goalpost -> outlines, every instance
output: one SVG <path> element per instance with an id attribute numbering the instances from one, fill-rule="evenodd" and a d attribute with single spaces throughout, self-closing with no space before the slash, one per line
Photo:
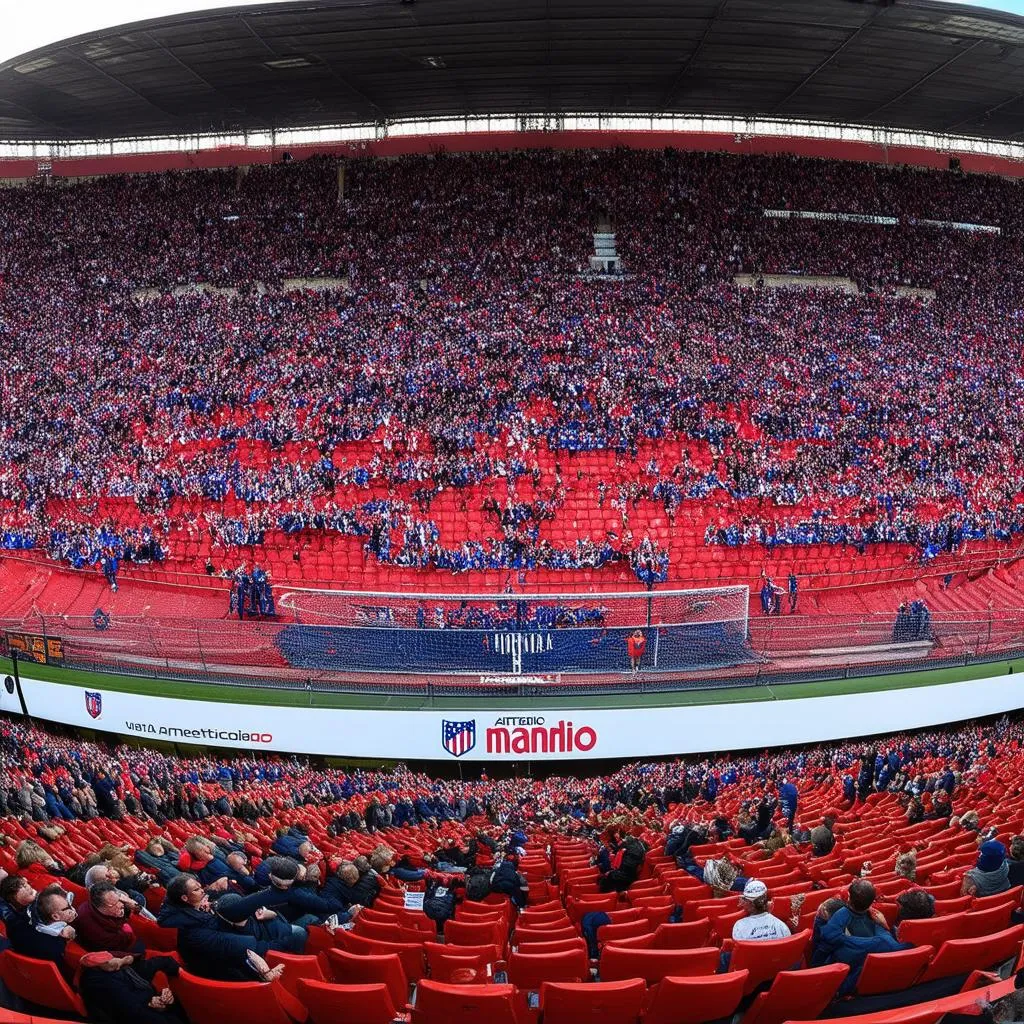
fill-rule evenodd
<path id="1" fill-rule="evenodd" d="M 641 670 L 653 672 L 693 671 L 733 665 L 751 658 L 748 642 L 749 588 L 742 586 L 686 590 L 662 590 L 583 594 L 455 594 L 340 591 L 295 587 L 280 594 L 278 610 L 293 621 L 279 632 L 276 642 L 285 658 L 294 666 L 317 671 L 403 672 L 476 675 L 491 678 L 526 675 L 544 678 L 567 673 L 603 673 L 628 671 L 627 639 L 639 629 L 646 641 Z"/>

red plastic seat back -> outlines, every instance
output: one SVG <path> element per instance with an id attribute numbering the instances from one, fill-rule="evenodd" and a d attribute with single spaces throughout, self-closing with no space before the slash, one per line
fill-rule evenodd
<path id="1" fill-rule="evenodd" d="M 289 954 L 271 950 L 266 955 L 265 959 L 271 967 L 282 964 L 286 967 L 280 981 L 286 990 L 294 996 L 298 997 L 298 981 L 303 978 L 311 980 L 326 981 L 319 957 L 314 955 L 307 955 Z"/>
<path id="2" fill-rule="evenodd" d="M 0 954 L 0 976 L 11 992 L 25 1000 L 58 1012 L 85 1017 L 86 1009 L 81 999 L 69 986 L 54 963 L 22 956 L 9 949 Z"/>
<path id="3" fill-rule="evenodd" d="M 784 939 L 761 941 L 739 941 L 735 943 L 731 956 L 730 967 L 734 970 L 749 970 L 749 975 L 746 984 L 746 994 L 751 993 L 764 982 L 772 980 L 780 971 L 794 969 L 802 959 L 811 934 L 809 930 L 804 930 Z"/>
<path id="4" fill-rule="evenodd" d="M 647 988 L 641 979 L 626 981 L 575 984 L 567 983 L 546 983 L 541 987 L 540 1004 L 545 1024 L 579 1024 L 584 1021 L 596 1024 L 634 1024 L 640 1013 Z"/>
<path id="5" fill-rule="evenodd" d="M 456 956 L 461 958 L 470 957 L 477 957 L 485 963 L 493 963 L 500 958 L 500 953 L 496 945 L 488 944 L 451 946 L 439 943 L 426 943 L 423 948 L 426 955 L 427 967 L 431 977 L 434 977 L 441 958 Z"/>
<path id="6" fill-rule="evenodd" d="M 706 1021 L 729 1017 L 734 1013 L 743 997 L 748 974 L 746 969 L 710 977 L 686 978 L 667 977 L 660 982 L 644 1015 L 643 1024 L 702 1024 Z"/>
<path id="7" fill-rule="evenodd" d="M 337 984 L 385 984 L 396 1007 L 403 1008 L 408 999 L 409 987 L 399 956 L 395 953 L 376 955 L 355 954 L 341 949 L 327 950 L 325 957 L 331 981 Z"/>
<path id="8" fill-rule="evenodd" d="M 336 934 L 337 948 L 345 949 L 352 953 L 371 955 L 381 955 L 395 952 L 400 958 L 406 978 L 409 982 L 417 982 L 423 976 L 423 953 L 425 944 L 419 943 L 386 942 L 357 935 L 353 932 L 339 930 Z"/>
<path id="9" fill-rule="evenodd" d="M 339 985 L 307 979 L 300 979 L 298 983 L 298 997 L 310 1014 L 310 1024 L 391 1024 L 398 1011 L 392 1002 L 386 984 Z"/>
<path id="10" fill-rule="evenodd" d="M 921 983 L 968 973 L 993 967 L 1019 955 L 1024 934 L 1024 925 L 1018 925 L 992 935 L 968 939 L 950 940 L 943 944 L 920 978 Z"/>
<path id="11" fill-rule="evenodd" d="M 539 990 L 543 982 L 581 982 L 589 978 L 589 961 L 585 950 L 577 948 L 554 953 L 532 953 L 532 947 L 528 946 L 521 950 L 512 953 L 508 962 L 509 981 L 521 990 Z"/>
<path id="12" fill-rule="evenodd" d="M 940 917 L 904 920 L 899 924 L 896 935 L 900 941 L 912 943 L 914 945 L 931 945 L 938 949 L 945 941 L 962 937 L 961 931 L 966 915 L 965 911 Z"/>
<path id="13" fill-rule="evenodd" d="M 244 1021 L 248 1024 L 291 1024 L 291 1019 L 278 1003 L 272 987 L 260 982 L 223 982 L 200 978 L 182 970 L 172 982 L 172 988 L 191 1024 L 223 1024 L 225 1020 Z"/>
<path id="14" fill-rule="evenodd" d="M 759 995 L 744 1018 L 744 1024 L 779 1024 L 791 1020 L 814 1020 L 829 1005 L 849 972 L 849 965 L 838 963 L 820 967 L 796 971 L 782 971 L 776 976 L 768 992 Z"/>
<path id="15" fill-rule="evenodd" d="M 412 1015 L 412 1024 L 490 1024 L 519 1024 L 516 1010 L 517 1000 L 515 988 L 511 985 L 445 985 L 425 978 L 417 988 L 416 1005 Z"/>
<path id="16" fill-rule="evenodd" d="M 696 948 L 706 945 L 709 937 L 711 928 L 709 919 L 703 918 L 695 921 L 687 922 L 662 924 L 657 927 L 654 935 L 653 948 L 662 949 L 681 949 Z"/>
<path id="17" fill-rule="evenodd" d="M 719 964 L 720 950 L 714 947 L 680 950 L 637 949 L 619 948 L 612 944 L 605 947 L 602 952 L 599 971 L 602 981 L 617 981 L 640 977 L 650 986 L 669 976 L 680 977 L 715 974 Z"/>
<path id="18" fill-rule="evenodd" d="M 934 954 L 934 947 L 926 945 L 887 953 L 874 953 L 867 956 L 857 983 L 857 995 L 872 995 L 902 990 L 911 987 L 916 981 Z"/>

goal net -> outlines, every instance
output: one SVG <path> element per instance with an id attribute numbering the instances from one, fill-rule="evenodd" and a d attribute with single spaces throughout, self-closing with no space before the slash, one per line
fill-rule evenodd
<path id="1" fill-rule="evenodd" d="M 499 675 L 624 672 L 632 668 L 627 641 L 639 631 L 643 642 L 639 668 L 651 672 L 697 671 L 741 663 L 752 658 L 747 639 L 749 589 L 735 586 L 711 589 L 591 594 L 403 594 L 332 591 L 297 588 L 280 595 L 279 610 L 292 622 L 278 633 L 276 642 L 290 665 L 315 671 L 351 671 Z"/>

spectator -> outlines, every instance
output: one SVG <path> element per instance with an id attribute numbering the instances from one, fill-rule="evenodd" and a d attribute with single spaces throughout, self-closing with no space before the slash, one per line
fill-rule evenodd
<path id="1" fill-rule="evenodd" d="M 111 881 L 99 881 L 89 886 L 89 895 L 78 914 L 77 930 L 79 943 L 87 950 L 141 956 L 145 951 L 144 943 L 136 937 L 131 924 L 131 915 L 137 908 L 131 897 L 120 891 Z"/>
<path id="2" fill-rule="evenodd" d="M 770 913 L 771 898 L 767 887 L 763 881 L 752 879 L 745 884 L 740 902 L 747 915 L 733 925 L 732 935 L 733 941 L 762 941 L 789 937 L 792 933 L 788 925 Z"/>
<path id="3" fill-rule="evenodd" d="M 208 897 L 198 879 L 191 873 L 182 873 L 168 885 L 165 903 L 157 918 L 162 927 L 177 929 L 177 950 L 189 972 L 212 980 L 235 981 L 272 980 L 264 962 L 249 955 L 254 953 L 261 957 L 271 949 L 287 950 L 292 948 L 291 938 L 284 943 L 257 939 L 248 935 L 222 930 L 218 918 L 211 910 Z"/>
<path id="4" fill-rule="evenodd" d="M 158 991 L 153 984 L 156 974 L 161 973 L 170 978 L 176 977 L 181 969 L 174 958 L 165 955 L 138 960 L 130 956 L 117 956 L 105 950 L 86 954 L 79 963 L 79 989 L 91 1017 L 109 1021 L 113 1024 L 165 1024 L 170 1020 L 184 1020 L 170 989 L 165 987 Z"/>
<path id="5" fill-rule="evenodd" d="M 965 873 L 962 890 L 965 895 L 984 897 L 1006 891 L 1010 888 L 1009 875 L 1009 865 L 1006 858 L 1006 847 L 996 840 L 988 840 L 980 845 L 976 866 Z"/>
<path id="6" fill-rule="evenodd" d="M 853 880 L 849 888 L 849 898 L 846 906 L 835 911 L 820 927 L 818 949 L 823 963 L 846 963 L 852 969 L 840 989 L 840 994 L 853 992 L 867 954 L 888 952 L 911 947 L 897 941 L 890 931 L 883 915 L 872 907 L 875 897 L 875 887 L 865 878 Z"/>

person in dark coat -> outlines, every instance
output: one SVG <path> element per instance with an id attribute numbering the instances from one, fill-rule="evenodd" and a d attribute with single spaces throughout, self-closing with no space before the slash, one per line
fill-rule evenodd
<path id="1" fill-rule="evenodd" d="M 189 972 L 208 979 L 228 981 L 252 981 L 261 978 L 260 971 L 253 967 L 250 952 L 262 957 L 271 950 L 283 950 L 291 944 L 260 939 L 244 934 L 229 933 L 221 929 L 220 921 L 210 908 L 208 897 L 194 874 L 182 873 L 168 887 L 165 902 L 158 916 L 159 926 L 178 929 L 177 950 Z"/>
<path id="2" fill-rule="evenodd" d="M 328 879 L 323 888 L 322 895 L 326 898 L 336 900 L 347 907 L 354 905 L 368 907 L 372 906 L 380 892 L 380 884 L 371 870 L 361 874 L 357 866 L 350 862 L 344 862 L 338 867 L 336 872 Z"/>
<path id="3" fill-rule="evenodd" d="M 246 918 L 262 907 L 273 910 L 293 924 L 302 927 L 320 923 L 330 916 L 337 914 L 339 923 L 346 923 L 358 914 L 360 907 L 346 909 L 340 901 L 317 893 L 314 887 L 303 881 L 304 870 L 296 861 L 283 857 L 271 857 L 264 862 L 268 870 L 269 886 L 245 897 L 237 912 Z"/>
<path id="4" fill-rule="evenodd" d="M 158 991 L 152 983 L 156 973 L 161 972 L 170 978 L 177 976 L 181 967 L 173 957 L 164 956 L 135 960 L 130 956 L 117 957 L 106 950 L 87 954 L 80 963 L 79 991 L 92 1018 L 108 1020 L 113 1024 L 164 1024 L 185 1019 L 169 988 Z"/>
<path id="5" fill-rule="evenodd" d="M 67 943 L 77 937 L 72 924 L 77 916 L 65 892 L 57 885 L 51 885 L 42 891 L 27 912 L 14 914 L 7 922 L 8 937 L 14 952 L 31 958 L 53 962 L 68 981 L 72 981 L 72 971 L 65 958 Z"/>

